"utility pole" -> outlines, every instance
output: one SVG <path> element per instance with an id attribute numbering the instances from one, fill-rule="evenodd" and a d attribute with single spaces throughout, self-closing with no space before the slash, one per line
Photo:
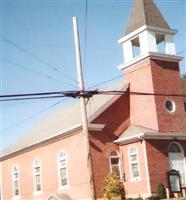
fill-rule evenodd
<path id="1" fill-rule="evenodd" d="M 75 17 L 73 17 L 73 23 L 74 37 L 74 41 L 76 56 L 77 73 L 78 79 L 78 84 L 80 91 L 80 99 L 81 115 L 82 121 L 83 135 L 85 138 L 86 147 L 87 161 L 87 165 L 89 174 L 90 188 L 92 199 L 94 200 L 96 199 L 95 194 L 94 184 L 93 179 L 93 174 L 91 156 L 90 152 L 89 137 L 88 126 L 87 113 L 84 94 L 84 85 L 82 69 L 81 56 L 80 51 L 79 36 L 78 29 L 77 18 Z"/>

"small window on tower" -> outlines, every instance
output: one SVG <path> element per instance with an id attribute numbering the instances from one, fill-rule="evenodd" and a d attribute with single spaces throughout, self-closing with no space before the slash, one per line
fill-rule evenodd
<path id="1" fill-rule="evenodd" d="M 175 112 L 176 108 L 175 103 L 173 101 L 167 100 L 166 99 L 165 106 L 166 110 L 169 112 Z"/>
<path id="2" fill-rule="evenodd" d="M 134 38 L 132 41 L 131 39 L 132 44 L 133 56 L 134 58 L 140 55 L 140 46 L 139 37 Z"/>

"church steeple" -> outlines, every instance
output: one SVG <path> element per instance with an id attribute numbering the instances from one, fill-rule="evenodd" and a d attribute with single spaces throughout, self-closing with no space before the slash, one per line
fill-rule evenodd
<path id="1" fill-rule="evenodd" d="M 122 44 L 124 53 L 124 62 L 119 68 L 123 70 L 141 59 L 145 57 L 154 57 L 163 59 L 167 59 L 177 61 L 181 60 L 182 58 L 176 55 L 176 52 L 174 40 L 174 36 L 177 31 L 173 29 L 171 29 L 161 14 L 158 8 L 152 0 L 134 0 L 133 6 L 131 12 L 125 34 L 122 38 L 117 41 Z"/>
<path id="2" fill-rule="evenodd" d="M 125 35 L 127 35 L 132 32 L 136 30 L 144 25 L 156 27 L 166 29 L 170 29 L 169 25 L 167 23 L 161 14 L 159 10 L 152 0 L 135 0 L 132 8 L 128 23 L 126 30 Z"/>
<path id="3" fill-rule="evenodd" d="M 134 0 L 132 10 L 124 36 L 118 41 L 123 47 L 124 63 L 118 67 L 124 71 L 125 79 L 129 84 L 129 91 L 134 92 L 150 94 L 151 95 L 130 95 L 130 123 L 136 125 L 143 127 L 162 132 L 182 132 L 186 131 L 186 121 L 183 100 L 183 98 L 171 95 L 173 94 L 182 94 L 179 69 L 179 62 L 182 58 L 176 54 L 175 44 L 173 38 L 176 33 L 176 30 L 171 29 L 152 0 Z"/>

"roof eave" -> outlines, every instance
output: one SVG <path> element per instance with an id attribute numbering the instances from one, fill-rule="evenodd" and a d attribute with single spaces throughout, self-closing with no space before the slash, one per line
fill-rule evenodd
<path id="1" fill-rule="evenodd" d="M 39 146 L 39 145 L 47 143 L 54 140 L 58 140 L 59 139 L 68 137 L 73 135 L 77 133 L 82 129 L 82 125 L 80 124 L 70 129 L 68 129 L 60 133 L 57 133 L 51 137 L 46 138 L 40 141 L 36 142 L 30 144 L 20 148 L 13 151 L 11 151 L 6 154 L 1 156 L 0 159 L 1 160 L 3 160 L 7 158 L 5 157 L 10 157 L 14 155 L 19 154 L 23 152 L 32 148 L 33 147 Z M 105 124 L 89 124 L 88 126 L 88 130 L 91 131 L 98 131 L 96 132 L 102 131 L 105 126 Z"/>
<path id="2" fill-rule="evenodd" d="M 147 133 L 148 132 L 144 133 L 137 134 L 134 136 L 122 138 L 120 138 L 114 141 L 114 143 L 119 144 L 119 145 L 131 143 L 144 140 L 147 139 L 155 139 L 168 140 L 172 140 L 176 139 L 181 140 L 186 140 L 186 133 L 179 133 L 181 134 L 177 133 L 176 134 L 170 133 L 165 133 L 167 134 L 161 133 L 149 133 L 151 132 Z"/>
<path id="3" fill-rule="evenodd" d="M 125 70 L 130 67 L 131 70 L 131 67 L 135 67 L 135 64 L 139 63 L 146 58 L 149 57 L 152 59 L 156 59 L 166 61 L 174 62 L 178 62 L 182 60 L 183 58 L 183 57 L 176 55 L 164 54 L 156 52 L 147 52 L 149 53 L 142 54 L 138 56 L 132 60 L 126 63 L 124 63 L 118 66 L 118 69 L 121 70 Z"/>
<path id="4" fill-rule="evenodd" d="M 140 27 L 134 31 L 124 36 L 119 39 L 118 38 L 118 43 L 121 44 L 127 41 L 128 40 L 130 40 L 134 38 L 142 32 L 146 30 L 148 30 L 161 34 L 165 34 L 174 35 L 178 32 L 177 31 L 176 29 L 168 29 L 156 27 L 147 25 L 144 25 Z"/>

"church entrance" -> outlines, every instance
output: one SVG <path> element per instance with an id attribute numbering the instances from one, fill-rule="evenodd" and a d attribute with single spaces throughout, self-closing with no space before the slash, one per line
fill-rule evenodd
<path id="1" fill-rule="evenodd" d="M 184 155 L 184 152 L 182 146 L 178 143 L 174 143 L 176 142 L 172 143 L 171 143 L 169 147 L 169 161 L 170 169 L 173 169 L 179 171 L 181 178 L 181 185 L 182 187 L 186 187 L 186 163 Z"/>

